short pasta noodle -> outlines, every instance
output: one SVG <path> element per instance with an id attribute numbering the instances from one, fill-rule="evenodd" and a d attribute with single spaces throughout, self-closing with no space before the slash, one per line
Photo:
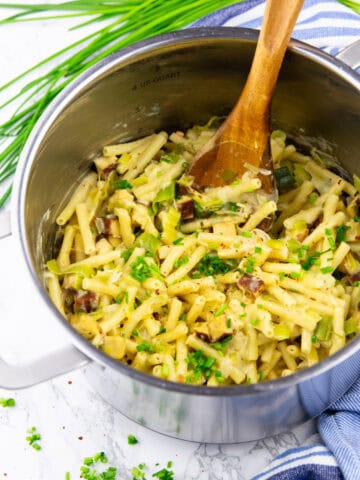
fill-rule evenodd
<path id="1" fill-rule="evenodd" d="M 89 173 L 78 186 L 56 219 L 61 242 L 46 266 L 45 279 L 50 297 L 58 310 L 78 332 L 106 354 L 137 369 L 165 380 L 213 387 L 274 380 L 311 366 L 340 349 L 360 332 L 359 296 L 360 281 L 360 197 L 356 187 L 329 170 L 320 160 L 320 153 L 304 155 L 280 131 L 272 132 L 271 144 L 279 195 L 279 202 L 269 201 L 253 168 L 240 178 L 234 177 L 223 187 L 199 189 L 187 172 L 189 162 L 215 132 L 211 123 L 172 133 L 161 132 L 130 142 L 104 146 L 102 153 L 94 162 L 96 172 Z M 264 225 L 271 225 L 272 229 L 264 231 Z"/>

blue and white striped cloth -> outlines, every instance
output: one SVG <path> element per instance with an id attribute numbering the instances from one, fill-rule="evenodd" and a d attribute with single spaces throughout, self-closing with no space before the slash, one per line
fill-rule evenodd
<path id="1" fill-rule="evenodd" d="M 336 0 L 305 0 L 304 4 L 292 35 L 296 39 L 306 42 L 325 51 L 330 54 L 335 55 L 338 51 L 354 42 L 360 38 L 360 18 L 356 13 Z M 206 16 L 194 23 L 193 26 L 239 26 L 249 28 L 260 29 L 262 21 L 265 5 L 264 0 L 246 0 L 239 3 L 222 9 Z"/>
<path id="2" fill-rule="evenodd" d="M 288 450 L 274 459 L 265 471 L 252 478 L 254 480 L 360 480 L 360 380 L 338 401 L 320 416 L 318 423 L 319 432 L 325 445 L 319 443 Z M 322 49 L 328 53 L 334 55 L 344 48 L 360 38 L 360 16 L 336 0 L 305 0 L 304 4 L 292 36 L 300 40 Z M 191 26 L 237 26 L 260 29 L 265 4 L 263 0 L 247 0 L 238 4 L 232 5 L 209 15 L 196 22 Z"/>

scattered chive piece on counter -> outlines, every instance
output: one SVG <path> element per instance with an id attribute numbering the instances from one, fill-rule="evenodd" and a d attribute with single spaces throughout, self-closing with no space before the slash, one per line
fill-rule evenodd
<path id="1" fill-rule="evenodd" d="M 142 463 L 137 466 L 133 467 L 131 471 L 132 479 L 133 480 L 146 480 L 144 471 L 145 465 L 146 464 Z"/>
<path id="2" fill-rule="evenodd" d="M 21 150 L 35 123 L 47 106 L 70 82 L 98 61 L 128 45 L 155 35 L 180 29 L 217 9 L 236 3 L 239 0 L 183 0 L 169 9 L 169 0 L 123 0 L 119 2 L 111 2 L 71 1 L 48 5 L 44 2 L 34 4 L 28 1 L 11 4 L 0 3 L 0 7 L 15 8 L 21 11 L 2 20 L 2 24 L 13 24 L 19 21 L 47 21 L 43 14 L 48 12 L 48 17 L 53 20 L 59 18 L 88 16 L 89 20 L 79 22 L 74 28 L 86 27 L 90 24 L 96 25 L 95 31 L 88 34 L 83 33 L 83 37 L 41 61 L 0 87 L 8 95 L 2 106 L 9 105 L 14 106 L 13 110 L 0 126 L 0 140 L 10 141 L 0 151 L 0 184 L 14 173 Z M 11 185 L 0 198 L 0 208 L 4 205 L 11 193 Z M 34 73 L 35 80 L 30 79 L 17 86 L 18 80 L 23 80 L 30 71 Z M 14 101 L 20 99 L 20 107 L 15 111 Z M 102 25 L 103 19 L 110 20 L 110 24 Z M 13 94 L 7 89 L 18 87 Z M 167 158 L 171 163 L 171 158 L 167 154 Z M 55 65 L 50 64 L 55 58 Z"/>
<path id="3" fill-rule="evenodd" d="M 117 470 L 116 468 L 111 466 L 99 473 L 96 469 L 95 464 L 101 463 L 105 464 L 108 463 L 108 459 L 103 451 L 97 453 L 92 457 L 85 457 L 83 460 L 83 464 L 80 468 L 80 472 L 81 476 L 84 480 L 116 480 Z M 67 472 L 68 477 L 65 477 L 65 480 L 70 479 L 70 474 Z"/>
<path id="4" fill-rule="evenodd" d="M 138 443 L 138 442 L 137 438 L 133 435 L 129 434 L 131 435 L 128 435 L 128 444 L 130 445 L 134 445 Z"/>
<path id="5" fill-rule="evenodd" d="M 101 462 L 102 463 L 107 463 L 108 461 L 108 460 L 104 452 L 99 452 L 94 455 L 93 459 L 95 463 Z"/>
<path id="6" fill-rule="evenodd" d="M 37 443 L 40 439 L 41 441 L 41 436 L 37 431 L 36 427 L 33 427 L 27 430 L 27 432 L 31 435 L 26 436 L 26 440 L 31 447 L 36 450 L 41 450 L 41 446 Z"/>
<path id="7" fill-rule="evenodd" d="M 174 472 L 171 470 L 168 469 L 171 468 L 172 464 L 172 462 L 168 462 L 167 467 L 168 468 L 164 468 L 153 474 L 152 475 L 153 478 L 156 478 L 160 480 L 174 480 Z"/>
<path id="8" fill-rule="evenodd" d="M 6 398 L 0 398 L 0 404 L 3 408 L 10 407 L 14 407 L 15 405 L 16 404 L 14 399 L 13 398 L 9 398 L 5 399 Z"/>
<path id="9" fill-rule="evenodd" d="M 65 475 L 65 480 L 70 480 L 70 472 L 66 472 Z"/>

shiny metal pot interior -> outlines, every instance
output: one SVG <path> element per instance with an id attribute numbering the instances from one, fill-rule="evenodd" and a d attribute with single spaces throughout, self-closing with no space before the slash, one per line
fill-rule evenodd
<path id="1" fill-rule="evenodd" d="M 90 382 L 104 399 L 130 418 L 160 432 L 183 439 L 222 443 L 254 440 L 288 429 L 318 414 L 347 389 L 360 373 L 360 337 L 343 350 L 320 364 L 290 377 L 257 385 L 214 388 L 175 384 L 142 374 L 105 356 L 72 330 L 51 304 L 43 287 L 42 274 L 44 260 L 50 258 L 54 243 L 54 219 L 70 193 L 104 144 L 139 137 L 161 129 L 185 128 L 195 123 L 205 123 L 213 114 L 224 115 L 230 110 L 248 73 L 257 37 L 256 31 L 228 28 L 208 28 L 182 31 L 148 40 L 113 55 L 85 73 L 56 98 L 36 127 L 24 151 L 15 187 L 15 229 L 32 276 L 51 312 L 52 319 L 62 323 L 69 335 L 69 340 L 92 361 L 85 370 Z M 330 147 L 350 171 L 360 174 L 357 158 L 360 146 L 360 81 L 350 68 L 313 48 L 298 42 L 292 42 L 281 72 L 273 104 L 273 115 L 276 125 L 295 135 L 307 135 Z"/>

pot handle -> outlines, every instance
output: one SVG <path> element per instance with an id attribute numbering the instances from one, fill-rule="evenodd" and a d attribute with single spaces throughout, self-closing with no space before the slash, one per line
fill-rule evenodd
<path id="1" fill-rule="evenodd" d="M 48 380 L 71 371 L 86 366 L 91 360 L 73 346 L 65 346 L 64 348 L 24 365 L 10 365 L 0 358 L 0 388 L 9 389 L 19 389 L 29 387 Z"/>
<path id="2" fill-rule="evenodd" d="M 354 69 L 357 69 L 360 65 L 360 39 L 354 42 L 340 51 L 336 56 L 336 58 L 340 60 L 349 66 Z"/>
<path id="3" fill-rule="evenodd" d="M 90 360 L 76 348 L 70 345 L 24 365 L 13 365 L 9 364 L 0 358 L 0 388 L 9 389 L 19 389 L 32 386 L 79 368 L 85 366 Z M 11 235 L 10 211 L 0 212 L 0 240 Z"/>

